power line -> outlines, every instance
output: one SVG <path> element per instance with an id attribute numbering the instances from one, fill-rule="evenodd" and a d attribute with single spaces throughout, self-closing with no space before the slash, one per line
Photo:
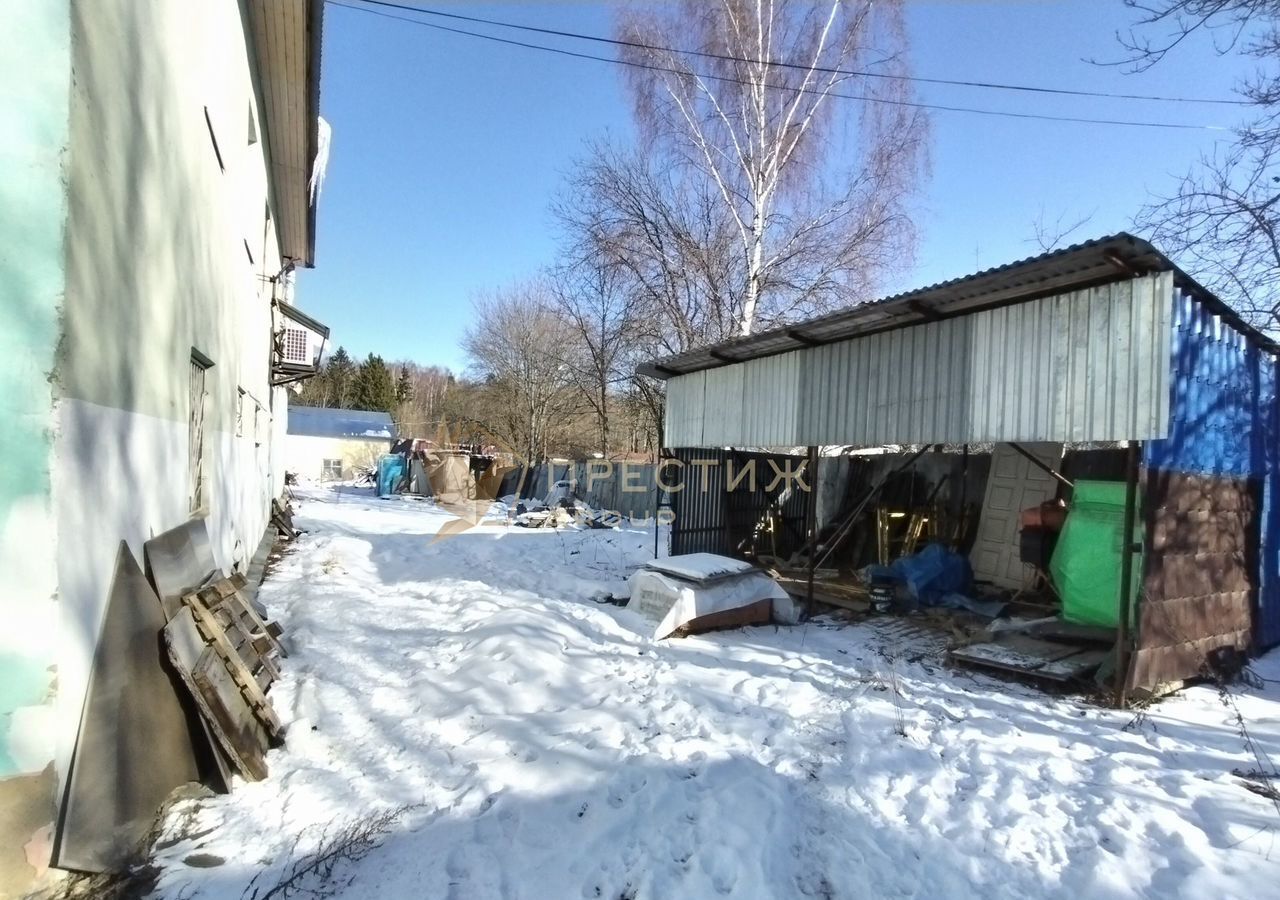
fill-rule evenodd
<path id="1" fill-rule="evenodd" d="M 1026 113 L 969 107 L 934 104 L 800 88 L 784 88 L 798 93 L 821 94 L 837 98 L 913 108 L 999 117 L 1084 124 L 1199 131 L 1225 131 L 1224 126 L 1051 115 L 1035 113 Z M 326 3 L 369 14 L 396 20 L 440 31 L 538 51 L 645 70 L 662 72 L 751 87 L 749 82 L 723 76 L 694 73 L 662 66 L 590 54 L 455 28 L 337 0 L 325 0 Z M 417 8 L 381 2 L 378 4 L 420 12 Z M 358 0 L 362 3 L 372 3 L 376 0 Z"/>
<path id="2" fill-rule="evenodd" d="M 527 25 L 442 11 L 383 0 L 359 0 L 364 4 L 414 12 L 424 15 L 498 27 L 635 49 L 693 56 L 721 61 L 761 65 L 834 75 L 854 76 L 983 89 L 1083 97 L 1177 103 L 1192 103 L 1226 105 L 1250 105 L 1252 101 L 1240 99 L 1177 97 L 1060 88 L 993 82 L 935 78 L 859 70 L 851 70 L 808 65 L 781 61 L 767 61 L 705 51 L 673 48 L 596 35 Z"/>

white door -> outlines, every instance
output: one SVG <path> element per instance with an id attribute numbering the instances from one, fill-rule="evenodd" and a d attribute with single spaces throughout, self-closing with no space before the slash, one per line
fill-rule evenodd
<path id="1" fill-rule="evenodd" d="M 1028 586 L 1033 574 L 1032 567 L 1021 562 L 1019 550 L 1020 512 L 1056 497 L 1057 481 L 1041 468 L 1032 463 L 1007 444 L 997 444 L 994 449 L 976 538 L 971 554 L 971 562 L 976 579 L 1014 590 Z M 1063 445 L 1054 443 L 1033 443 L 1019 445 L 1056 471 L 1061 469 Z"/>

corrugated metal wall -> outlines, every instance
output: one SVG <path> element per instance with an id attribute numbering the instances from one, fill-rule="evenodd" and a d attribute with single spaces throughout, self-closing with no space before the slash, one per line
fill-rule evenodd
<path id="1" fill-rule="evenodd" d="M 777 531 L 761 538 L 762 551 L 788 557 L 804 543 L 808 493 L 793 486 L 786 491 L 787 482 L 780 482 L 771 490 L 778 469 L 797 470 L 803 463 L 805 457 L 712 449 L 677 449 L 672 455 L 681 462 L 684 488 L 669 495 L 672 513 L 670 553 L 674 555 L 702 552 L 741 556 L 743 541 L 749 541 L 765 513 L 775 504 Z M 674 469 L 664 474 L 665 481 L 676 484 L 681 478 Z M 730 478 L 734 481 L 733 491 L 728 490 Z M 770 459 L 779 469 L 769 466 Z"/>
<path id="2" fill-rule="evenodd" d="M 717 449 L 693 449 L 681 448 L 673 451 L 673 457 L 681 461 L 685 478 L 685 489 L 668 495 L 673 516 L 670 534 L 670 554 L 675 555 L 702 552 L 725 554 L 730 550 L 727 526 L 726 462 L 730 455 L 729 451 Z M 695 461 L 710 461 L 710 465 L 695 465 Z M 673 480 L 668 474 L 664 480 Z"/>
<path id="3" fill-rule="evenodd" d="M 989 311 L 973 317 L 972 378 L 969 385 L 967 441 L 1046 440 L 1069 442 L 1161 438 L 1167 428 L 1172 300 L 1172 274 L 1149 278 L 1135 279 Z"/>
<path id="4" fill-rule="evenodd" d="M 968 394 L 973 316 L 886 332 L 859 339 L 835 343 L 800 352 L 805 353 L 798 404 L 801 424 L 792 445 L 876 445 L 894 443 L 963 442 Z"/>
<path id="5" fill-rule="evenodd" d="M 679 431 L 667 435 L 668 446 L 727 446 L 745 444 L 756 446 L 785 446 L 793 443 L 798 412 L 795 399 L 799 394 L 801 353 L 791 352 L 669 380 L 666 404 L 668 428 L 679 422 Z M 704 442 L 704 433 L 713 439 Z"/>
<path id="6" fill-rule="evenodd" d="M 1174 312 L 1173 377 L 1169 433 L 1167 439 L 1147 443 L 1143 461 L 1154 476 L 1169 472 L 1206 477 L 1201 480 L 1210 485 L 1193 517 L 1188 510 L 1149 503 L 1150 527 L 1168 529 L 1170 519 L 1191 530 L 1227 532 L 1238 516 L 1237 505 L 1220 499 L 1234 496 L 1226 487 L 1246 478 L 1261 500 L 1261 511 L 1252 515 L 1251 537 L 1245 546 L 1214 546 L 1213 553 L 1230 554 L 1234 565 L 1248 567 L 1253 576 L 1254 642 L 1261 650 L 1280 644 L 1280 510 L 1276 501 L 1280 475 L 1280 412 L 1277 408 L 1277 358 L 1260 350 L 1190 297 L 1179 297 Z M 1163 591 L 1143 595 L 1139 610 L 1168 600 Z M 1149 553 L 1146 564 L 1148 579 L 1165 560 L 1161 553 Z M 1207 585 L 1201 599 L 1210 604 L 1225 587 Z M 1201 552 L 1201 567 L 1215 563 Z M 1182 640 L 1198 640 L 1203 636 L 1188 634 Z"/>
<path id="7" fill-rule="evenodd" d="M 868 446 L 893 443 L 1024 441 L 1092 441 L 1163 438 L 1167 431 L 1173 282 L 1170 272 L 1070 293 L 673 378 L 668 383 L 666 438 L 668 446 L 793 446 L 842 444 Z"/>

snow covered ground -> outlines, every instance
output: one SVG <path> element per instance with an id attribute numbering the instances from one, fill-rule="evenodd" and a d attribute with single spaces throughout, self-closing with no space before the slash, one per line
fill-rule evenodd
<path id="1" fill-rule="evenodd" d="M 805 627 L 760 627 L 655 643 L 634 613 L 592 599 L 622 589 L 624 575 L 652 553 L 652 530 L 527 530 L 495 524 L 434 541 L 447 516 L 428 503 L 374 498 L 348 488 L 304 493 L 298 523 L 309 530 L 264 586 L 261 597 L 285 628 L 294 649 L 272 697 L 289 731 L 285 747 L 269 755 L 270 779 L 176 808 L 159 845 L 160 897 L 239 898 L 255 875 L 260 896 L 344 824 L 405 806 L 366 857 L 335 863 L 328 886 L 348 898 L 1017 897 L 1265 897 L 1280 885 L 1280 808 L 1247 789 L 1233 772 L 1259 769 L 1235 722 L 1235 710 L 1209 688 L 1192 689 L 1138 717 L 948 669 L 938 640 L 886 619 L 853 627 L 819 619 Z M 1258 748 L 1280 762 L 1280 683 L 1238 689 L 1238 707 Z M 1267 678 L 1280 679 L 1280 655 L 1254 666 Z"/>

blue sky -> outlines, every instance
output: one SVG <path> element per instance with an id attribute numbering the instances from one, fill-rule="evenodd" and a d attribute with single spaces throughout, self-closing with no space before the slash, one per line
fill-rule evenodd
<path id="1" fill-rule="evenodd" d="M 625 139 L 632 134 L 628 102 L 616 67 L 451 35 L 330 4 L 326 10 L 321 108 L 333 128 L 333 144 L 319 209 L 317 267 L 300 277 L 299 304 L 333 328 L 333 342 L 353 352 L 465 368 L 460 342 L 473 293 L 531 273 L 552 260 L 556 238 L 548 207 L 585 141 L 609 133 Z M 1227 136 L 1219 132 L 1107 127 L 934 112 L 931 175 L 920 194 L 918 223 L 922 237 L 915 265 L 892 289 L 920 286 L 1033 254 L 1033 221 L 1093 217 L 1074 240 L 1125 229 L 1149 193 L 1169 189 L 1175 174 Z M 1117 0 L 1077 0 L 1069 3 L 911 2 L 908 15 L 915 74 L 928 77 L 1007 82 L 1133 93 L 1224 98 L 1250 69 L 1246 61 L 1214 55 L 1209 40 L 1198 41 L 1146 74 L 1131 75 L 1084 61 L 1122 53 L 1114 35 L 1133 15 Z M 1092 117 L 1232 125 L 1241 112 L 1234 107 L 1022 95 L 943 86 L 920 86 L 923 102 Z M 468 14 L 602 35 L 611 34 L 611 6 L 581 2 L 556 4 L 443 2 L 434 5 Z M 599 54 L 607 47 L 576 44 L 575 48 Z"/>

